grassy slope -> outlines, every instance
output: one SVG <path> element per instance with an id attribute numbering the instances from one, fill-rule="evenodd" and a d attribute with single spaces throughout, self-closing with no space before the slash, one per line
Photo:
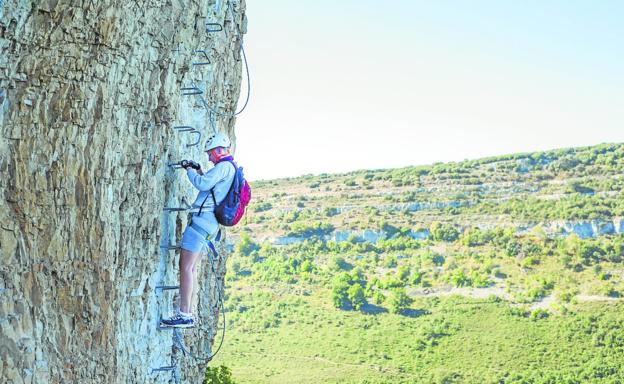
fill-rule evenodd
<path id="1" fill-rule="evenodd" d="M 353 311 L 338 311 L 327 304 L 328 292 L 317 290 L 310 296 L 242 293 L 241 303 L 248 307 L 244 313 L 230 312 L 231 323 L 225 349 L 213 362 L 231 367 L 235 378 L 242 383 L 360 383 L 366 381 L 384 383 L 413 382 L 443 382 L 496 383 L 505 378 L 510 382 L 547 382 L 539 380 L 550 377 L 558 383 L 557 371 L 583 382 L 601 374 L 599 369 L 610 370 L 608 377 L 624 379 L 624 369 L 620 363 L 624 358 L 624 334 L 616 319 L 622 320 L 623 304 L 584 304 L 571 307 L 572 312 L 541 319 L 533 319 L 516 314 L 507 303 L 475 301 L 460 297 L 417 302 L 411 307 L 424 312 L 413 317 L 387 313 L 369 315 Z M 611 337 L 619 338 L 610 349 L 600 345 L 598 330 L 579 326 L 590 315 L 597 315 L 605 324 L 617 326 Z M 609 380 L 601 381 L 595 378 L 596 382 L 616 382 Z"/>
<path id="2" fill-rule="evenodd" d="M 363 251 L 355 245 L 343 253 L 330 250 L 315 254 L 312 247 L 265 247 L 249 256 L 233 255 L 229 265 L 227 294 L 228 328 L 225 347 L 212 363 L 230 366 L 238 383 L 380 383 L 413 382 L 508 383 L 623 382 L 624 370 L 619 362 L 624 361 L 624 304 L 618 301 L 582 303 L 558 300 L 560 293 L 600 294 L 624 291 L 624 274 L 620 260 L 601 257 L 589 260 L 577 257 L 577 249 L 569 244 L 554 245 L 540 234 L 517 238 L 525 244 L 539 243 L 538 253 L 508 256 L 503 245 L 466 246 L 463 237 L 454 242 L 422 241 L 415 247 L 396 252 Z M 324 175 L 255 183 L 255 204 L 271 203 L 250 215 L 247 226 L 236 228 L 234 238 L 243 230 L 256 239 L 288 234 L 298 223 L 331 222 L 337 230 L 379 228 L 385 221 L 397 227 L 426 228 L 435 220 L 470 227 L 482 222 L 513 226 L 523 222 L 550 219 L 608 218 L 622 214 L 621 194 L 624 145 L 592 147 L 395 170 L 356 172 L 344 175 Z M 368 286 L 374 277 L 391 279 L 401 266 L 424 273 L 424 282 L 435 287 L 448 284 L 454 272 L 461 270 L 487 278 L 521 298 L 544 279 L 555 285 L 527 301 L 553 294 L 558 298 L 546 318 L 542 311 L 531 312 L 529 303 L 519 307 L 513 303 L 462 298 L 417 298 L 406 315 L 383 313 L 377 315 L 335 309 L 331 299 L 331 279 L 340 272 L 329 266 L 336 255 L 364 270 Z M 474 205 L 457 209 L 430 209 L 415 213 L 370 208 L 416 201 L 443 201 L 464 199 L 474 201 Z M 313 260 L 314 272 L 303 273 L 288 262 Z M 424 256 L 433 251 L 441 253 L 445 259 L 442 267 L 436 267 Z M 598 191 L 593 197 L 573 192 L 578 185 Z M 325 207 L 350 207 L 337 215 L 325 215 Z M 604 238 L 601 245 L 621 242 L 621 238 Z M 493 278 L 493 269 L 506 275 L 502 281 Z M 396 257 L 399 265 L 387 267 L 387 259 Z M 526 170 L 527 159 L 539 159 Z M 538 264 L 526 264 L 529 254 Z M 610 273 L 604 281 L 604 270 Z"/>

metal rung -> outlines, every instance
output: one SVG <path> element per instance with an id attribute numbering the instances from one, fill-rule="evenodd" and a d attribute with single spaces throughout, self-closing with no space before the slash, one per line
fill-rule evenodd
<path id="1" fill-rule="evenodd" d="M 223 30 L 223 26 L 219 23 L 206 23 L 206 32 L 219 32 Z"/>
<path id="2" fill-rule="evenodd" d="M 164 211 L 173 212 L 185 211 L 186 210 L 192 209 L 192 206 L 187 202 L 186 197 L 183 197 L 181 200 L 181 205 L 183 205 L 183 207 L 166 207 L 163 209 Z"/>
<path id="3" fill-rule="evenodd" d="M 195 129 L 193 126 L 189 126 L 186 125 L 182 126 L 174 126 L 173 129 L 178 131 L 179 132 L 188 132 L 195 131 Z"/>
<path id="4" fill-rule="evenodd" d="M 174 371 L 176 370 L 176 366 L 174 365 L 170 366 L 166 366 L 152 369 L 151 373 L 158 372 L 169 372 Z"/>
<path id="5" fill-rule="evenodd" d="M 185 211 L 191 209 L 189 206 L 189 208 L 183 207 L 167 207 L 162 210 L 169 212 L 176 212 Z"/>
<path id="6" fill-rule="evenodd" d="M 202 135 L 201 132 L 197 131 L 194 127 L 190 126 L 176 126 L 172 127 L 178 132 L 189 132 L 192 134 L 196 134 L 198 139 L 194 142 L 190 144 L 186 144 L 186 147 L 191 147 L 196 146 L 200 143 Z"/>
<path id="7" fill-rule="evenodd" d="M 161 285 L 155 287 L 156 290 L 163 290 L 161 291 L 168 290 L 172 290 L 179 289 L 179 286 Z"/>
<path id="8" fill-rule="evenodd" d="M 205 50 L 196 50 L 195 53 L 197 53 L 201 54 L 201 55 L 205 61 L 200 61 L 191 63 L 194 65 L 206 65 L 210 64 L 209 56 Z"/>
<path id="9" fill-rule="evenodd" d="M 197 134 L 197 139 L 194 143 L 188 144 L 186 144 L 186 147 L 191 147 L 196 146 L 200 143 L 202 135 L 201 132 L 195 130 L 195 131 L 190 132 L 193 134 Z"/>
<path id="10" fill-rule="evenodd" d="M 170 244 L 168 245 L 161 245 L 160 248 L 162 249 L 171 250 L 175 250 L 179 249 L 179 246 L 174 244 Z"/>
<path id="11" fill-rule="evenodd" d="M 181 164 L 178 162 L 174 163 L 168 163 L 168 166 L 173 168 L 176 169 L 182 168 Z"/>
<path id="12" fill-rule="evenodd" d="M 197 87 L 195 86 L 191 86 L 193 87 L 185 87 L 181 88 L 182 93 L 181 94 L 186 96 L 187 95 L 198 95 L 203 93 L 203 91 Z"/>

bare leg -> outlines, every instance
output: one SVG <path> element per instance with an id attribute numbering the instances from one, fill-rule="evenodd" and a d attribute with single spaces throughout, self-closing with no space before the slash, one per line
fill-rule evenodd
<path id="1" fill-rule="evenodd" d="M 196 260 L 195 264 L 193 266 L 193 288 L 191 300 L 190 299 L 191 306 L 194 305 L 197 295 L 198 289 L 199 291 L 198 279 L 197 279 L 199 268 L 199 262 L 201 259 L 199 256 Z"/>
<path id="2" fill-rule="evenodd" d="M 194 253 L 182 248 L 180 258 L 180 311 L 190 313 L 191 309 L 191 299 L 193 290 L 194 280 L 193 271 L 195 264 L 199 258 L 200 253 Z"/>

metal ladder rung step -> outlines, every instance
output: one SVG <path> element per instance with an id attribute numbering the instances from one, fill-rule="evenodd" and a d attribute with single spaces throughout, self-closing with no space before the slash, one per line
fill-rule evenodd
<path id="1" fill-rule="evenodd" d="M 200 89 L 194 86 L 190 87 L 185 87 L 181 88 L 182 93 L 180 94 L 185 95 L 199 95 L 203 93 L 204 92 Z"/>
<path id="2" fill-rule="evenodd" d="M 175 371 L 176 367 L 177 366 L 173 365 L 171 366 L 165 366 L 157 368 L 153 368 L 151 372 L 151 373 L 158 372 L 168 372 Z"/>
<path id="3" fill-rule="evenodd" d="M 174 290 L 179 289 L 179 286 L 167 285 L 159 285 L 154 288 L 157 290 L 163 290 L 161 291 L 168 290 Z"/>
<path id="4" fill-rule="evenodd" d="M 219 23 L 206 23 L 206 32 L 210 33 L 211 32 L 219 32 L 223 30 L 223 26 Z"/>
<path id="5" fill-rule="evenodd" d="M 207 52 L 204 50 L 195 50 L 194 53 L 199 53 L 203 57 L 203 61 L 201 61 L 193 62 L 192 64 L 197 66 L 198 65 L 207 65 L 211 64 Z"/>
<path id="6" fill-rule="evenodd" d="M 166 207 L 162 210 L 170 212 L 174 212 L 185 211 L 190 209 L 192 208 L 180 207 Z"/>

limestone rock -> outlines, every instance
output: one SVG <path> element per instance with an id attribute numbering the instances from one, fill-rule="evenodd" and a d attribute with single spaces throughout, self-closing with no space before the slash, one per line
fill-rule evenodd
<path id="1" fill-rule="evenodd" d="M 201 382 L 206 364 L 185 357 L 173 345 L 172 332 L 156 330 L 160 314 L 167 315 L 172 311 L 175 291 L 159 291 L 157 284 L 177 284 L 177 255 L 159 246 L 177 242 L 186 223 L 186 213 L 164 212 L 164 206 L 179 206 L 183 197 L 190 201 L 194 193 L 183 172 L 173 170 L 168 163 L 191 157 L 208 166 L 199 146 L 190 147 L 200 136 L 206 138 L 213 126 L 234 138 L 235 117 L 231 116 L 240 93 L 242 63 L 239 51 L 246 25 L 244 0 L 171 1 L 157 0 L 134 2 L 105 0 L 80 2 L 63 0 L 0 0 L 0 292 L 0 383 L 163 383 L 177 381 L 171 372 L 151 373 L 152 369 L 177 363 L 180 382 Z M 197 310 L 201 327 L 186 333 L 185 344 L 195 353 L 209 355 L 220 315 L 218 287 L 223 285 L 226 255 L 223 251 L 212 272 L 206 256 L 202 262 Z M 181 89 L 195 83 L 214 112 L 212 123 L 197 95 L 182 96 Z M 206 32 L 206 23 L 221 23 L 221 32 Z M 175 131 L 174 126 L 191 125 L 198 133 Z"/>

